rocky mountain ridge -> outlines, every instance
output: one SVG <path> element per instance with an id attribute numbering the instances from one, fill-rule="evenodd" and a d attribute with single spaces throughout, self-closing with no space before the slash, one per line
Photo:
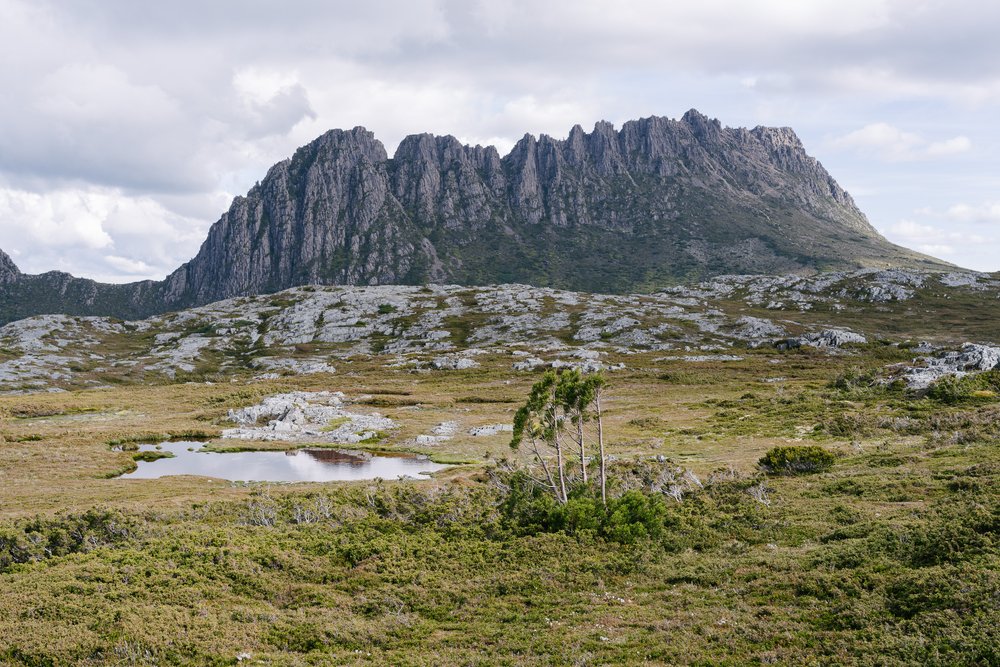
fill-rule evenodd
<path id="1" fill-rule="evenodd" d="M 492 147 L 465 146 L 452 136 L 412 135 L 402 141 L 392 159 L 372 133 L 362 128 L 329 131 L 278 164 L 244 196 L 238 197 L 211 229 L 197 256 L 160 282 L 105 285 L 55 272 L 34 276 L 22 275 L 6 255 L 0 256 L 0 318 L 5 321 L 43 312 L 141 317 L 242 295 L 269 293 L 304 284 L 405 284 L 450 283 L 477 285 L 513 282 L 566 289 L 620 293 L 644 291 L 724 273 L 780 273 L 890 266 L 940 268 L 946 265 L 890 244 L 875 231 L 853 201 L 788 128 L 727 128 L 692 109 L 679 120 L 655 117 L 626 122 L 620 130 L 600 121 L 589 134 L 576 125 L 563 140 L 525 135 L 505 157 Z"/>

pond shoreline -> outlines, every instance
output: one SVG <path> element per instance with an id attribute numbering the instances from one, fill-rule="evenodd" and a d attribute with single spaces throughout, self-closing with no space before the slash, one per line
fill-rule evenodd
<path id="1" fill-rule="evenodd" d="M 435 462 L 425 455 L 400 452 L 375 453 L 359 449 L 308 446 L 261 450 L 217 451 L 205 443 L 182 440 L 140 444 L 133 456 L 135 465 L 133 469 L 115 477 L 128 480 L 157 478 L 182 475 L 193 475 L 227 480 L 234 482 L 321 482 L 403 478 L 420 480 L 449 467 L 445 464 Z"/>

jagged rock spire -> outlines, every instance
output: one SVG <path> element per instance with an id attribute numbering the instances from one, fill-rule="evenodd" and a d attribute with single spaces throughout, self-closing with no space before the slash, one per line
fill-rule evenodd
<path id="1" fill-rule="evenodd" d="M 57 274 L 22 276 L 8 256 L 0 254 L 0 318 L 44 312 L 138 316 L 195 305 L 234 296 L 275 291 L 299 284 L 368 284 L 442 282 L 473 284 L 520 282 L 590 291 L 634 291 L 722 273 L 762 273 L 870 266 L 927 266 L 931 260 L 889 244 L 874 230 L 850 197 L 806 150 L 791 128 L 728 128 L 692 109 L 679 120 L 653 116 L 624 123 L 620 129 L 600 120 L 589 133 L 576 124 L 564 139 L 526 134 L 505 157 L 492 147 L 466 146 L 452 136 L 414 135 L 404 138 L 391 159 L 373 133 L 362 127 L 327 132 L 272 168 L 245 196 L 237 197 L 215 225 L 196 256 L 162 281 L 110 286 Z"/>

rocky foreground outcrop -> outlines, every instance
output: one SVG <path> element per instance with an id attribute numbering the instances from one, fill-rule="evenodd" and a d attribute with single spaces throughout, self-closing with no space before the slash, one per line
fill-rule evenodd
<path id="1" fill-rule="evenodd" d="M 376 437 L 377 432 L 396 428 L 397 424 L 391 420 L 378 414 L 364 414 L 348 411 L 346 398 L 341 392 L 293 392 L 266 397 L 260 404 L 228 411 L 228 420 L 237 424 L 236 428 L 224 429 L 222 438 L 261 441 L 314 442 L 354 444 Z"/>
<path id="2" fill-rule="evenodd" d="M 943 377 L 948 376 L 962 377 L 971 374 L 1000 369 L 1000 347 L 970 343 L 966 343 L 959 350 L 942 350 L 933 355 L 916 358 L 913 365 L 902 365 L 898 377 L 903 380 L 909 389 L 923 390 L 928 388 Z"/>
<path id="3" fill-rule="evenodd" d="M 234 372 L 252 381 L 315 373 L 344 373 L 357 358 L 373 359 L 379 365 L 421 373 L 479 373 L 499 358 L 514 372 L 536 372 L 550 367 L 617 372 L 630 367 L 636 353 L 654 352 L 653 362 L 737 363 L 756 350 L 851 355 L 858 346 L 891 344 L 929 358 L 912 363 L 914 377 L 984 370 L 997 359 L 995 328 L 975 326 L 1000 306 L 1000 280 L 979 274 L 865 270 L 809 277 L 723 276 L 704 283 L 647 294 L 616 295 L 583 293 L 514 284 L 472 288 L 451 285 L 298 287 L 273 295 L 233 298 L 192 309 L 135 321 L 56 315 L 35 316 L 0 327 L 0 391 L 38 391 L 96 386 L 115 381 L 208 379 Z M 284 403 L 269 415 L 283 423 L 301 426 L 297 412 L 284 415 Z M 970 321 L 972 329 L 954 329 L 941 316 L 947 314 L 955 322 Z M 254 426 L 262 414 L 247 414 L 243 426 Z M 983 344 L 948 354 L 970 339 Z M 333 396 L 324 409 L 340 408 Z M 928 334 L 934 343 L 915 343 Z M 913 327 L 930 321 L 932 328 Z"/>
<path id="4" fill-rule="evenodd" d="M 363 128 L 330 131 L 271 168 L 263 180 L 232 204 L 210 231 L 197 256 L 162 281 L 109 286 L 55 272 L 34 276 L 22 275 L 6 255 L 0 254 L 0 323 L 39 313 L 142 317 L 237 296 L 268 293 L 303 284 L 360 285 L 446 283 L 478 285 L 514 282 L 573 290 L 619 293 L 651 290 L 684 281 L 729 273 L 767 274 L 867 267 L 944 267 L 939 262 L 892 245 L 876 233 L 851 198 L 805 149 L 791 128 L 727 128 L 692 109 L 679 120 L 655 117 L 626 122 L 620 129 L 601 121 L 589 133 L 576 125 L 565 139 L 526 135 L 502 158 L 494 147 L 465 146 L 452 136 L 415 135 L 405 138 L 391 158 L 373 134 Z"/>

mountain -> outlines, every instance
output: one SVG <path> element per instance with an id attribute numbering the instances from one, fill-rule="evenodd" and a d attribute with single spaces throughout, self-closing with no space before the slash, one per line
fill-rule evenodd
<path id="1" fill-rule="evenodd" d="M 465 146 L 452 136 L 412 135 L 402 141 L 392 159 L 372 133 L 362 128 L 329 131 L 277 165 L 213 225 L 198 254 L 162 281 L 110 286 L 56 272 L 24 276 L 5 254 L 0 259 L 0 321 L 46 312 L 138 317 L 241 295 L 268 293 L 303 284 L 391 284 L 454 283 L 470 285 L 517 282 L 575 290 L 626 293 L 731 273 L 765 274 L 873 267 L 945 268 L 946 264 L 889 243 L 878 234 L 852 200 L 788 128 L 727 128 L 692 109 L 679 120 L 655 117 L 626 122 L 620 130 L 600 121 L 589 134 L 576 125 L 565 140 L 525 135 L 504 158 L 493 147 Z"/>

